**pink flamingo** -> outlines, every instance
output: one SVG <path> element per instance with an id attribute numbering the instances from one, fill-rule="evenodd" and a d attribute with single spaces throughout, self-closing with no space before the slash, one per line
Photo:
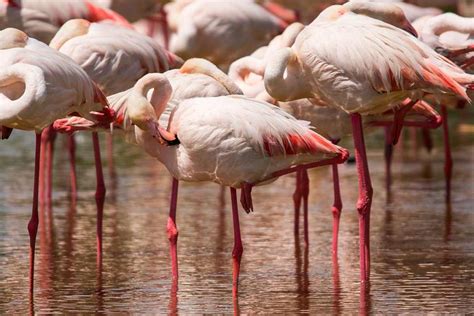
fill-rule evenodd
<path id="1" fill-rule="evenodd" d="M 241 204 L 247 212 L 253 210 L 251 191 L 253 186 L 265 183 L 285 174 L 296 171 L 300 168 L 307 168 L 346 161 L 347 151 L 332 144 L 309 129 L 306 123 L 296 120 L 288 114 L 270 104 L 240 96 L 201 97 L 177 101 L 171 112 L 169 101 L 173 92 L 171 85 L 164 74 L 149 74 L 138 81 L 134 88 L 109 99 L 114 104 L 114 99 L 125 105 L 117 114 L 117 121 L 135 125 L 134 136 L 137 142 L 151 155 L 155 157 L 165 165 L 173 177 L 173 181 L 170 214 L 167 227 L 172 261 L 173 283 L 177 282 L 178 277 L 176 209 L 177 201 L 178 181 L 211 181 L 231 187 L 235 242 L 233 253 L 233 294 L 237 294 L 241 255 L 243 251 L 239 225 L 236 192 L 237 187 L 242 189 Z M 57 124 L 67 126 L 67 119 Z M 166 130 L 158 122 L 169 126 Z"/>
<path id="2" fill-rule="evenodd" d="M 304 98 L 320 97 L 325 103 L 350 113 L 355 147 L 355 153 L 359 178 L 359 199 L 357 205 L 359 216 L 360 246 L 360 278 L 363 283 L 369 278 L 370 262 L 369 228 L 370 212 L 373 190 L 371 184 L 363 135 L 361 115 L 367 115 L 380 113 L 396 108 L 393 137 L 394 143 L 399 134 L 404 115 L 419 100 L 429 93 L 436 97 L 441 94 L 453 95 L 469 100 L 465 85 L 473 82 L 473 77 L 467 74 L 408 33 L 382 21 L 350 12 L 342 6 L 331 6 L 320 14 L 318 18 L 301 32 L 291 48 L 283 48 L 276 52 L 267 63 L 264 79 L 267 92 L 277 100 L 286 101 Z M 403 106 L 398 110 L 400 102 L 404 102 Z"/>
<path id="3" fill-rule="evenodd" d="M 30 293 L 33 293 L 34 265 L 36 236 L 38 227 L 38 200 L 39 166 L 41 140 L 40 131 L 57 119 L 72 113 L 76 113 L 88 119 L 105 124 L 111 121 L 113 115 L 107 107 L 106 99 L 94 83 L 81 68 L 70 59 L 38 41 L 30 38 L 24 33 L 18 30 L 9 28 L 0 32 L 0 62 L 1 66 L 0 81 L 0 102 L 2 109 L 0 116 L 0 124 L 2 128 L 2 138 L 7 138 L 13 128 L 25 130 L 32 130 L 36 132 L 36 147 L 34 187 L 32 216 L 28 225 L 30 240 Z M 93 137 L 97 138 L 96 132 Z"/>
<path id="4" fill-rule="evenodd" d="M 233 294 L 237 294 L 241 255 L 243 251 L 240 233 L 236 195 L 236 188 L 242 188 L 241 202 L 244 209 L 248 212 L 253 210 L 251 195 L 252 187 L 303 167 L 308 168 L 337 162 L 342 163 L 347 157 L 347 152 L 341 148 L 334 145 L 309 129 L 306 125 L 270 104 L 239 96 L 225 96 L 210 98 L 196 98 L 185 100 L 178 105 L 169 119 L 167 131 L 160 127 L 157 120 L 161 116 L 172 93 L 172 89 L 165 76 L 155 74 L 144 78 L 145 82 L 139 82 L 135 100 L 129 100 L 127 108 L 130 121 L 136 125 L 135 132 L 138 143 L 142 145 L 148 153 L 153 153 L 167 168 L 174 178 L 173 183 L 168 231 L 171 247 L 174 281 L 178 278 L 176 245 L 178 233 L 176 225 L 176 212 L 178 181 L 212 181 L 231 188 L 235 243 L 233 253 Z M 146 89 L 155 88 L 151 99 L 154 104 L 145 102 Z"/>
<path id="5" fill-rule="evenodd" d="M 471 74 L 474 69 L 474 18 L 470 18 L 462 17 L 453 13 L 446 13 L 436 16 L 430 16 L 421 18 L 414 22 L 415 27 L 419 29 L 420 39 L 425 43 L 451 60 Z M 456 98 L 443 98 L 441 103 L 437 99 L 432 102 L 440 103 L 443 120 L 443 137 L 445 149 L 445 164 L 444 169 L 446 181 L 446 199 L 450 200 L 451 185 L 453 162 L 450 145 L 448 119 L 448 111 L 447 107 L 453 108 L 463 106 L 465 102 Z"/>
<path id="6" fill-rule="evenodd" d="M 295 42 L 293 36 L 297 35 L 303 26 L 297 22 L 288 27 L 282 35 L 275 38 L 268 47 L 263 47 L 259 49 L 250 56 L 244 57 L 231 64 L 229 71 L 229 75 L 239 86 L 243 90 L 245 95 L 269 102 L 278 106 L 297 118 L 310 122 L 315 127 L 315 131 L 325 137 L 336 142 L 351 133 L 349 114 L 337 108 L 329 107 L 322 100 L 314 98 L 310 99 L 302 99 L 286 102 L 278 102 L 267 93 L 264 87 L 263 76 L 265 65 L 265 59 L 274 50 L 276 46 L 287 47 L 286 44 Z M 309 179 L 306 171 L 302 170 L 297 176 L 297 185 L 293 196 L 295 207 L 295 234 L 299 234 L 299 215 L 301 203 L 303 202 L 304 218 L 304 237 L 305 245 L 309 245 L 308 226 L 308 213 Z M 441 123 L 441 117 L 426 103 L 418 102 L 407 114 L 402 125 L 432 128 L 437 128 Z M 342 209 L 342 201 L 340 192 L 337 165 L 333 165 L 334 203 L 332 208 L 333 220 L 333 239 L 332 248 L 333 254 L 337 255 L 339 223 Z M 393 110 L 382 114 L 367 116 L 364 121 L 364 128 L 369 128 L 375 126 L 381 126 L 389 129 L 393 121 Z M 389 164 L 387 170 L 387 183 L 390 182 Z M 265 56 L 260 60 L 255 56 Z"/>
<path id="7" fill-rule="evenodd" d="M 78 18 L 85 19 L 92 22 L 97 22 L 107 20 L 113 21 L 117 23 L 131 27 L 130 23 L 122 16 L 111 10 L 99 6 L 88 0 L 64 0 L 60 1 L 40 0 L 8 0 L 9 3 L 21 9 L 30 9 L 39 11 L 45 13 L 49 18 L 53 24 L 59 27 L 69 20 Z"/>
<path id="8" fill-rule="evenodd" d="M 22 9 L 19 7 L 12 1 L 2 0 L 4 1 L 0 1 L 0 10 L 1 14 L 0 23 L 0 29 L 4 29 L 10 27 L 19 29 L 23 31 L 31 37 L 47 43 L 51 40 L 58 29 L 58 27 L 52 23 L 47 14 L 38 10 L 30 9 Z"/>
<path id="9" fill-rule="evenodd" d="M 288 24 L 297 20 L 295 15 L 292 21 L 288 21 L 274 14 L 270 10 L 251 1 L 231 0 L 233 1 L 195 0 L 190 2 L 185 0 L 174 3 L 179 9 L 177 14 L 168 12 L 169 27 L 172 32 L 170 43 L 171 51 L 184 58 L 199 57 L 208 59 L 216 65 L 226 68 L 233 60 L 247 55 L 257 48 L 268 43 L 272 37 L 283 31 Z M 216 45 L 220 49 L 215 49 Z"/>

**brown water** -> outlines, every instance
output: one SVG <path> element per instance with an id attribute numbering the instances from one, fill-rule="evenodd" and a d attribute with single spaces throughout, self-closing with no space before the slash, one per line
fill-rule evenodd
<path id="1" fill-rule="evenodd" d="M 437 131 L 436 146 L 431 155 L 423 149 L 416 150 L 407 137 L 396 152 L 391 193 L 386 193 L 381 132 L 370 136 L 369 160 L 375 191 L 371 222 L 372 269 L 369 290 L 361 293 L 359 284 L 357 215 L 354 207 L 357 196 L 357 180 L 354 164 L 341 167 L 341 182 L 344 206 L 341 223 L 339 261 L 331 260 L 331 178 L 328 168 L 311 172 L 310 221 L 310 246 L 308 250 L 293 236 L 293 209 L 291 197 L 294 189 L 294 177 L 285 177 L 268 186 L 254 189 L 255 213 L 241 215 L 244 250 L 239 301 L 233 303 L 231 292 L 231 253 L 233 245 L 232 223 L 227 191 L 224 204 L 219 198 L 220 188 L 214 184 L 181 184 L 178 209 L 180 276 L 178 293 L 172 291 L 166 224 L 171 179 L 161 166 L 138 149 L 125 144 L 115 137 L 116 182 L 107 177 L 108 194 L 105 208 L 104 235 L 104 261 L 101 273 L 96 267 L 95 242 L 95 205 L 93 196 L 95 185 L 90 139 L 87 134 L 79 137 L 79 199 L 76 209 L 71 208 L 68 196 L 68 169 L 63 138 L 59 138 L 55 168 L 53 211 L 44 213 L 38 237 L 34 306 L 28 299 L 28 237 L 26 226 L 30 214 L 33 167 L 33 134 L 15 132 L 11 139 L 0 144 L 0 187 L 0 314 L 26 313 L 33 309 L 39 313 L 71 312 L 98 313 L 125 312 L 146 313 L 231 313 L 238 308 L 243 313 L 315 313 L 319 314 L 392 313 L 474 313 L 474 209 L 474 134 L 458 132 L 461 125 L 452 125 L 455 164 L 452 202 L 445 204 L 442 149 Z M 472 123 L 472 111 L 461 116 L 460 123 Z"/>

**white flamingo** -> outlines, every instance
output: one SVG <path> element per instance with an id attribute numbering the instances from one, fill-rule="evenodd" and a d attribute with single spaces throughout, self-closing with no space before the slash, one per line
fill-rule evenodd
<path id="1" fill-rule="evenodd" d="M 282 49 L 275 53 L 267 63 L 265 71 L 265 85 L 269 94 L 277 100 L 286 101 L 304 98 L 320 97 L 325 103 L 340 108 L 351 115 L 356 158 L 359 175 L 359 200 L 357 204 L 359 215 L 361 281 L 368 280 L 370 256 L 369 233 L 370 210 L 373 191 L 370 180 L 363 136 L 361 115 L 378 114 L 398 107 L 401 102 L 405 102 L 405 106 L 397 110 L 394 130 L 399 131 L 404 113 L 428 93 L 434 95 L 449 94 L 468 99 L 465 85 L 473 82 L 474 78 L 432 50 L 414 37 L 396 27 L 375 19 L 349 12 L 342 6 L 332 6 L 322 12 L 314 22 L 300 33 L 292 47 Z"/>
<path id="2" fill-rule="evenodd" d="M 59 53 L 38 41 L 30 38 L 24 33 L 16 29 L 9 28 L 0 32 L 0 83 L 0 103 L 1 107 L 0 120 L 3 138 L 8 136 L 9 129 L 31 130 L 36 132 L 36 149 L 34 187 L 32 215 L 28 227 L 30 239 L 30 293 L 33 293 L 34 262 L 35 254 L 35 244 L 38 225 L 38 199 L 39 165 L 41 141 L 40 131 L 57 119 L 72 113 L 78 113 L 85 118 L 105 124 L 109 123 L 113 117 L 112 112 L 108 110 L 105 97 L 95 84 L 79 66 L 66 56 Z M 94 139 L 97 139 L 97 133 L 93 133 Z"/>

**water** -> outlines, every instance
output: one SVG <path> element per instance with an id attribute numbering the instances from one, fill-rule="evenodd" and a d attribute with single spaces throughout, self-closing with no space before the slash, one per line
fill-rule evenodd
<path id="1" fill-rule="evenodd" d="M 95 185 L 90 136 L 85 134 L 78 138 L 79 199 L 76 208 L 71 208 L 68 193 L 68 168 L 63 137 L 58 138 L 54 185 L 54 202 L 51 212 L 44 211 L 38 236 L 34 303 L 30 304 L 28 293 L 28 237 L 26 225 L 30 215 L 33 168 L 34 134 L 15 132 L 10 140 L 0 143 L 1 184 L 0 195 L 0 314 L 37 312 L 42 314 L 63 312 L 102 313 L 126 312 L 159 314 L 168 313 L 260 313 L 310 313 L 325 314 L 386 313 L 465 313 L 474 311 L 474 248 L 473 237 L 474 211 L 474 134 L 459 132 L 474 113 L 466 111 L 457 118 L 453 116 L 452 133 L 455 165 L 452 202 L 445 204 L 442 148 L 437 130 L 434 150 L 430 155 L 423 149 L 414 149 L 408 137 L 396 152 L 393 170 L 393 183 L 390 194 L 386 193 L 381 131 L 369 136 L 370 169 L 375 190 L 371 227 L 372 262 L 371 281 L 368 291 L 361 291 L 358 279 L 358 222 L 354 205 L 357 198 L 357 180 L 354 164 L 340 167 L 344 207 L 341 223 L 339 261 L 333 262 L 331 255 L 332 217 L 330 211 L 332 198 L 330 169 L 311 171 L 310 222 L 310 248 L 305 250 L 301 237 L 296 242 L 293 233 L 293 209 L 291 197 L 294 187 L 295 177 L 285 177 L 268 186 L 256 188 L 254 193 L 255 213 L 240 215 L 244 247 L 239 301 L 234 303 L 231 292 L 231 253 L 233 245 L 232 221 L 227 190 L 224 202 L 220 198 L 220 187 L 214 184 L 180 184 L 177 224 L 180 230 L 178 245 L 180 279 L 177 293 L 171 288 L 169 251 L 166 230 L 170 188 L 170 179 L 163 167 L 136 148 L 125 144 L 115 137 L 115 181 L 110 177 L 106 166 L 107 196 L 104 223 L 104 259 L 101 273 L 96 266 L 95 241 Z"/>

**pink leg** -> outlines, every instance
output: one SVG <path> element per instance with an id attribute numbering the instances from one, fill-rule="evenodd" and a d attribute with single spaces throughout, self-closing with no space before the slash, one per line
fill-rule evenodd
<path id="1" fill-rule="evenodd" d="M 308 216 L 308 208 L 309 186 L 309 180 L 308 173 L 307 169 L 302 169 L 301 172 L 301 192 L 303 199 L 304 221 L 304 237 L 305 247 L 309 247 L 309 237 Z"/>
<path id="2" fill-rule="evenodd" d="M 334 199 L 334 203 L 332 208 L 333 220 L 333 231 L 332 250 L 333 256 L 337 257 L 338 245 L 338 237 L 340 217 L 342 209 L 342 201 L 340 191 L 338 168 L 337 164 L 333 164 L 332 167 L 333 179 Z"/>
<path id="3" fill-rule="evenodd" d="M 41 154 L 41 134 L 36 134 L 35 166 L 34 179 L 33 201 L 32 206 L 32 213 L 31 218 L 28 224 L 28 229 L 30 241 L 30 269 L 29 273 L 30 289 L 29 287 L 31 298 L 33 294 L 34 284 L 34 273 L 35 251 L 36 235 L 37 235 L 39 219 L 38 212 L 38 204 L 39 182 L 39 170 Z"/>
<path id="4" fill-rule="evenodd" d="M 241 238 L 239 219 L 238 210 L 236 190 L 235 188 L 230 188 L 231 195 L 232 209 L 233 218 L 234 234 L 234 247 L 232 252 L 233 262 L 233 296 L 237 298 L 238 290 L 238 284 L 240 269 L 241 257 L 243 252 L 243 248 Z"/>
<path id="5" fill-rule="evenodd" d="M 46 197 L 47 209 L 51 211 L 52 199 L 52 189 L 53 173 L 54 151 L 54 144 L 56 137 L 56 132 L 52 128 L 48 128 L 49 130 L 49 140 L 47 150 L 46 171 L 46 181 L 45 187 L 46 191 L 45 193 Z M 48 219 L 52 222 L 51 218 Z"/>
<path id="6" fill-rule="evenodd" d="M 96 180 L 97 180 L 95 197 L 96 201 L 97 211 L 97 229 L 96 233 L 97 245 L 97 258 L 99 262 L 102 261 L 102 233 L 103 215 L 103 211 L 105 199 L 106 191 L 103 174 L 101 158 L 100 150 L 98 133 L 93 131 L 92 136 L 95 162 L 96 170 Z"/>
<path id="7" fill-rule="evenodd" d="M 422 137 L 424 146 L 428 152 L 429 154 L 432 150 L 433 146 L 433 141 L 431 136 L 430 129 L 426 128 L 422 128 Z"/>
<path id="8" fill-rule="evenodd" d="M 115 177 L 114 156 L 113 155 L 113 135 L 109 133 L 107 133 L 106 136 L 106 144 L 107 158 L 109 175 L 111 179 L 114 179 Z"/>
<path id="9" fill-rule="evenodd" d="M 167 18 L 167 14 L 163 7 L 163 5 L 160 10 L 160 14 L 162 15 L 162 24 L 161 26 L 163 34 L 165 49 L 169 50 L 169 41 L 170 33 Z"/>
<path id="10" fill-rule="evenodd" d="M 76 146 L 74 136 L 73 134 L 68 134 L 70 135 L 67 135 L 68 148 L 70 156 L 70 181 L 71 189 L 70 187 L 71 193 L 71 200 L 74 205 L 75 205 L 77 197 L 77 181 L 75 164 L 75 158 Z"/>
<path id="11" fill-rule="evenodd" d="M 179 181 L 173 178 L 172 183 L 172 189 L 170 207 L 169 216 L 167 226 L 167 231 L 168 237 L 170 244 L 170 254 L 172 262 L 172 270 L 173 284 L 177 284 L 178 278 L 178 263 L 177 250 L 178 230 L 176 224 L 176 217 L 177 201 L 178 189 Z"/>
<path id="12" fill-rule="evenodd" d="M 369 279 L 370 265 L 370 252 L 369 235 L 370 211 L 372 200 L 373 191 L 369 172 L 362 125 L 361 115 L 357 113 L 351 115 L 356 161 L 359 180 L 359 196 L 357 204 L 357 208 L 359 215 L 360 252 L 360 277 L 362 283 Z"/>
<path id="13" fill-rule="evenodd" d="M 294 215 L 294 232 L 295 236 L 299 236 L 299 220 L 301 201 L 302 197 L 301 190 L 301 178 L 302 174 L 300 169 L 299 168 L 296 172 L 296 187 L 295 191 L 293 195 L 294 207 L 295 212 Z"/>
<path id="14" fill-rule="evenodd" d="M 444 168 L 446 184 L 446 200 L 450 200 L 451 187 L 451 183 L 453 163 L 451 151 L 449 135 L 448 114 L 446 106 L 442 105 L 441 108 L 441 113 L 443 121 L 442 126 L 443 124 L 443 136 L 445 151 L 445 164 Z"/>
<path id="15" fill-rule="evenodd" d="M 391 135 L 392 135 L 392 126 L 390 125 L 385 127 L 385 140 L 384 155 L 385 159 L 386 179 L 386 186 L 388 190 L 390 186 L 392 181 L 391 176 L 391 166 L 393 154 L 393 147 Z"/>

